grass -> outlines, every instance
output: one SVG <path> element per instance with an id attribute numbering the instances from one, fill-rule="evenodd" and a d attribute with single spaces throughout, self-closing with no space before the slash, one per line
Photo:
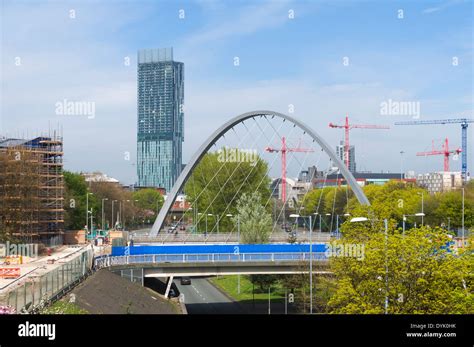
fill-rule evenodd
<path id="1" fill-rule="evenodd" d="M 238 292 L 238 278 L 237 274 L 232 276 L 221 276 L 212 278 L 210 281 L 229 295 L 236 301 L 244 301 L 253 300 L 253 296 L 252 292 L 253 286 L 247 276 L 241 275 L 240 278 L 240 295 Z M 272 285 L 270 296 L 272 301 L 284 301 L 284 291 L 280 284 Z M 268 289 L 263 291 L 257 286 L 255 286 L 255 300 L 258 301 L 264 300 L 268 300 Z"/>
<path id="2" fill-rule="evenodd" d="M 56 302 L 50 306 L 44 309 L 41 313 L 44 314 L 88 314 L 88 312 L 80 307 L 73 303 L 62 301 L 61 300 Z"/>

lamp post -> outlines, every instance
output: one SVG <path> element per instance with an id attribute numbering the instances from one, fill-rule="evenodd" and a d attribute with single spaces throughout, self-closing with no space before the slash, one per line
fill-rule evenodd
<path id="1" fill-rule="evenodd" d="M 86 195 L 86 229 L 88 229 L 88 215 L 89 211 L 88 207 L 89 203 L 89 195 L 93 195 L 93 193 L 91 192 L 87 192 Z"/>
<path id="2" fill-rule="evenodd" d="M 104 223 L 105 223 L 104 212 L 104 201 L 108 200 L 108 198 L 103 198 L 102 201 L 102 229 L 105 230 Z"/>
<path id="3" fill-rule="evenodd" d="M 346 213 L 342 215 L 336 215 L 336 238 L 339 238 L 340 233 L 339 230 L 339 222 L 340 218 L 338 217 L 343 217 L 341 216 L 347 217 L 351 215 L 348 213 Z"/>
<path id="4" fill-rule="evenodd" d="M 320 235 L 322 231 L 322 217 L 321 217 L 322 215 L 320 213 L 316 212 L 314 214 L 315 216 L 319 215 L 319 224 L 320 230 L 319 228 Z"/>
<path id="5" fill-rule="evenodd" d="M 135 211 L 136 213 L 135 204 L 133 203 L 140 201 L 138 200 L 132 200 L 132 212 L 133 214 L 132 219 L 132 223 L 135 228 L 136 228 L 135 217 Z"/>
<path id="6" fill-rule="evenodd" d="M 90 211 L 88 211 L 88 215 L 90 212 L 90 220 L 91 228 L 90 235 L 91 233 L 91 238 L 92 240 L 93 232 L 93 209 L 92 207 Z"/>
<path id="7" fill-rule="evenodd" d="M 209 213 L 206 215 L 206 235 L 208 231 L 208 227 L 207 216 L 213 216 L 213 214 Z"/>
<path id="8" fill-rule="evenodd" d="M 462 247 L 464 247 L 465 229 L 464 221 L 465 207 L 465 200 L 464 202 L 465 196 L 465 190 L 463 186 L 462 189 Z M 457 232 L 456 235 L 457 237 Z"/>
<path id="9" fill-rule="evenodd" d="M 197 216 L 198 221 L 197 219 L 196 229 L 198 229 L 198 224 L 200 223 L 201 217 L 198 217 L 202 215 L 201 211 L 200 213 L 199 211 L 197 214 L 198 218 Z M 207 234 L 207 231 L 206 232 Z"/>
<path id="10" fill-rule="evenodd" d="M 388 220 L 384 218 L 385 236 L 385 292 L 384 309 L 384 313 L 388 315 L 388 259 L 387 255 L 388 247 Z M 350 220 L 351 223 L 364 222 L 368 221 L 369 219 L 365 217 L 355 217 Z"/>
<path id="11" fill-rule="evenodd" d="M 405 227 L 406 217 L 411 216 L 421 216 L 422 218 L 422 220 L 425 214 L 423 213 L 417 213 L 415 214 L 409 214 L 403 215 L 403 236 L 405 233 Z"/>
<path id="12" fill-rule="evenodd" d="M 309 215 L 309 239 L 310 257 L 309 261 L 310 271 L 310 314 L 312 314 L 313 306 L 312 302 L 313 298 L 312 291 L 313 287 L 312 280 L 313 275 L 312 268 L 313 253 L 312 252 L 312 217 L 313 216 Z M 297 221 L 300 216 L 301 215 L 295 214 L 291 214 L 290 217 L 292 218 L 296 218 L 296 222 Z M 305 217 L 307 216 L 302 216 Z"/>
<path id="13" fill-rule="evenodd" d="M 422 215 L 421 214 L 422 219 L 421 217 L 422 227 L 424 224 L 424 192 L 419 192 L 416 194 L 421 195 L 422 199 L 421 213 Z"/>
<path id="14" fill-rule="evenodd" d="M 240 215 L 237 215 L 237 220 L 238 238 L 238 243 L 240 246 Z M 239 295 L 240 293 L 240 287 L 241 289 L 240 282 L 240 274 L 239 273 L 238 278 L 237 289 Z M 229 213 L 230 214 L 226 214 L 227 217 L 232 217 L 233 215 Z"/>
<path id="15" fill-rule="evenodd" d="M 331 214 L 329 213 L 324 214 L 327 216 L 331 216 Z M 332 230 L 328 230 L 330 234 L 331 231 Z M 332 220 L 331 221 L 332 223 Z M 329 236 L 330 236 L 330 235 L 329 234 Z"/>
<path id="16" fill-rule="evenodd" d="M 115 229 L 114 218 L 114 203 L 118 201 L 116 200 L 112 200 L 112 228 Z"/>
<path id="17" fill-rule="evenodd" d="M 125 230 L 125 216 L 126 206 L 125 202 L 130 202 L 130 200 L 123 200 L 123 202 L 124 202 L 122 211 L 123 215 L 121 213 L 122 225 L 122 229 Z"/>

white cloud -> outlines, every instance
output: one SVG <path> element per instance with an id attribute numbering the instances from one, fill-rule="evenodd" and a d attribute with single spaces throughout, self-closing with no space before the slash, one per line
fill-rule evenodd
<path id="1" fill-rule="evenodd" d="M 269 1 L 262 4 L 246 6 L 239 10 L 237 14 L 233 14 L 231 17 L 227 16 L 223 18 L 219 17 L 218 20 L 211 21 L 204 29 L 186 38 L 183 44 L 188 44 L 193 46 L 197 46 L 218 40 L 229 38 L 233 36 L 253 34 L 258 31 L 278 26 L 288 21 L 288 1 Z M 213 13 L 217 16 L 218 12 Z"/>

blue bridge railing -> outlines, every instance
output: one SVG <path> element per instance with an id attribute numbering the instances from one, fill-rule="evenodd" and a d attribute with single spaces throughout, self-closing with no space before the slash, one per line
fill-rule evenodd
<path id="1" fill-rule="evenodd" d="M 143 264 L 174 263 L 207 263 L 230 262 L 267 262 L 290 261 L 298 262 L 309 261 L 312 255 L 313 261 L 325 261 L 328 259 L 325 252 L 296 252 L 292 253 L 284 252 L 277 252 L 273 253 L 239 253 L 235 254 L 227 253 L 171 254 L 152 254 L 132 255 L 108 256 L 95 259 L 95 267 L 99 268 L 124 265 Z"/>

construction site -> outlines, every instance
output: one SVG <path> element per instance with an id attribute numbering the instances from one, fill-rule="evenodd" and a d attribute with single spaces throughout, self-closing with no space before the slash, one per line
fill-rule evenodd
<path id="1" fill-rule="evenodd" d="M 56 245 L 62 243 L 64 232 L 64 207 L 63 148 L 63 139 L 54 132 L 52 136 L 42 136 L 31 139 L 24 139 L 8 138 L 0 139 L 0 198 L 3 202 L 0 206 L 0 239 L 36 243 L 43 243 L 47 245 Z"/>

